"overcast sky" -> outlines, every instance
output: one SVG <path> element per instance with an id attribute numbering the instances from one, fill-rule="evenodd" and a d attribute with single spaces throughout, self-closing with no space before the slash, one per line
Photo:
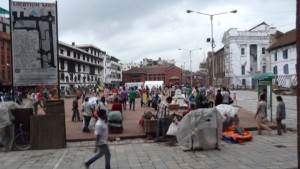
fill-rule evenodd
<path id="1" fill-rule="evenodd" d="M 295 28 L 296 8 L 296 0 L 58 0 L 58 16 L 59 40 L 71 44 L 73 41 L 76 44 L 92 44 L 111 55 L 121 60 L 121 63 L 127 63 L 131 62 L 138 63 L 144 58 L 158 59 L 160 57 L 165 60 L 173 59 L 177 61 L 176 65 L 180 67 L 185 64 L 185 69 L 190 69 L 189 56 L 189 52 L 185 51 L 179 51 L 178 48 L 189 50 L 199 48 L 203 49 L 192 52 L 192 67 L 193 71 L 198 70 L 198 65 L 207 57 L 207 52 L 211 50 L 210 44 L 205 41 L 211 36 L 211 30 L 210 17 L 194 13 L 186 13 L 187 9 L 204 13 L 211 14 L 230 11 L 236 9 L 238 12 L 234 14 L 230 13 L 219 15 L 213 17 L 214 38 L 216 43 L 215 51 L 223 47 L 221 40 L 224 32 L 231 28 L 236 28 L 239 30 L 247 30 L 263 22 L 275 27 L 282 32 L 286 32 Z M 0 0 L 0 7 L 9 9 L 8 0 Z M 39 0 L 33 2 L 56 2 L 49 0 Z M 25 2 L 32 2 L 32 0 L 25 0 Z"/>

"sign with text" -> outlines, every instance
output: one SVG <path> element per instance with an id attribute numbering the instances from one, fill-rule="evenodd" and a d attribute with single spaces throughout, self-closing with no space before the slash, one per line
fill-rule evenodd
<path id="1" fill-rule="evenodd" d="M 10 1 L 11 22 L 12 48 L 13 72 L 13 86 L 37 86 L 42 84 L 45 85 L 58 85 L 58 69 L 57 61 L 58 57 L 57 52 L 57 7 L 56 3 L 19 2 L 14 1 Z"/>
<path id="2" fill-rule="evenodd" d="M 262 80 L 263 81 L 259 81 L 259 85 L 270 85 L 270 81 L 266 81 Z"/>

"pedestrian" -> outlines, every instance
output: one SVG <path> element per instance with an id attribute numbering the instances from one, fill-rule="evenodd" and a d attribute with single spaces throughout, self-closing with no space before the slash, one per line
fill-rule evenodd
<path id="1" fill-rule="evenodd" d="M 87 91 L 86 87 L 83 87 L 82 90 L 82 103 L 83 103 L 86 96 Z"/>
<path id="2" fill-rule="evenodd" d="M 135 110 L 135 104 L 136 92 L 132 86 L 131 89 L 129 92 L 129 96 L 130 106 L 130 111 L 131 109 L 132 107 L 134 112 Z"/>
<path id="3" fill-rule="evenodd" d="M 125 87 L 123 87 L 123 90 L 120 95 L 122 100 L 123 105 L 123 109 L 126 110 L 126 105 L 128 97 L 128 92 L 127 92 Z"/>
<path id="4" fill-rule="evenodd" d="M 106 110 L 106 113 L 108 113 L 108 109 L 107 105 L 108 105 L 104 96 L 103 95 L 98 103 L 97 109 L 97 113 L 100 109 L 102 109 Z"/>
<path id="5" fill-rule="evenodd" d="M 167 118 L 166 114 L 170 112 L 166 112 L 169 111 L 169 104 L 161 103 L 159 106 L 157 113 L 158 118 L 157 125 L 156 138 L 155 142 L 159 142 L 160 141 L 159 139 L 160 135 L 162 135 L 162 139 L 161 141 L 164 142 L 166 137 L 166 133 L 168 128 L 167 123 Z"/>
<path id="6" fill-rule="evenodd" d="M 78 109 L 78 101 L 80 97 L 81 99 L 81 96 L 76 96 L 73 101 L 72 104 L 72 108 L 73 112 L 72 119 L 73 122 L 78 121 L 80 121 L 80 117 Z"/>
<path id="7" fill-rule="evenodd" d="M 222 87 L 222 89 L 221 94 L 223 98 L 223 102 L 221 103 L 229 105 L 230 94 L 229 93 L 227 89 L 225 88 L 227 87 Z"/>
<path id="8" fill-rule="evenodd" d="M 265 124 L 264 124 L 267 118 L 266 106 L 267 106 L 265 99 L 265 95 L 260 95 L 260 102 L 259 100 L 257 111 L 254 118 L 255 119 L 257 120 L 258 128 L 258 135 L 261 135 L 262 133 L 262 128 L 263 128 L 268 131 L 268 132 L 271 136 L 272 132 L 272 129 L 270 128 Z"/>
<path id="9" fill-rule="evenodd" d="M 94 109 L 92 104 L 88 102 L 89 98 L 87 96 L 85 99 L 85 102 L 82 104 L 83 114 L 84 123 L 83 132 L 88 133 L 90 132 L 89 127 L 88 129 L 89 125 L 89 124 L 93 115 Z"/>
<path id="10" fill-rule="evenodd" d="M 93 157 L 84 163 L 84 166 L 87 168 L 94 162 L 100 158 L 104 155 L 105 157 L 105 169 L 110 169 L 110 160 L 111 156 L 109 148 L 107 144 L 108 140 L 109 130 L 108 132 L 108 127 L 105 121 L 106 111 L 102 109 L 100 109 L 97 113 L 99 118 L 96 123 L 95 131 L 94 133 L 96 137 L 95 148 L 94 152 L 98 153 Z"/>
<path id="11" fill-rule="evenodd" d="M 119 101 L 118 97 L 115 97 L 111 110 L 112 111 L 120 111 L 122 114 L 122 103 L 120 102 Z"/>
<path id="12" fill-rule="evenodd" d="M 100 92 L 98 87 L 96 87 L 96 97 L 100 97 L 99 92 Z"/>
<path id="13" fill-rule="evenodd" d="M 223 97 L 221 93 L 221 90 L 217 90 L 217 92 L 215 100 L 215 106 L 219 106 L 218 105 L 223 103 Z"/>
<path id="14" fill-rule="evenodd" d="M 282 135 L 282 130 L 281 132 L 282 128 L 284 131 L 285 129 L 282 124 L 282 120 L 285 119 L 286 115 L 285 104 L 283 101 L 282 97 L 281 96 L 277 96 L 276 99 L 278 103 L 277 106 L 276 118 L 277 124 L 277 135 Z"/>
<path id="15" fill-rule="evenodd" d="M 154 110 L 157 111 L 158 109 L 158 107 L 161 101 L 161 99 L 158 93 L 155 93 L 154 97 L 153 95 L 152 104 L 152 108 L 156 109 Z"/>
<path id="16" fill-rule="evenodd" d="M 33 92 L 31 96 L 33 105 L 34 114 L 37 114 L 38 110 L 38 104 L 39 106 L 37 95 L 34 93 Z"/>

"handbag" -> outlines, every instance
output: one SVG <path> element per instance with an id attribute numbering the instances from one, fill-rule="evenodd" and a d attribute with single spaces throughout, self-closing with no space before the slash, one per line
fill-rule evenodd
<path id="1" fill-rule="evenodd" d="M 174 122 L 173 121 L 170 125 L 168 130 L 166 134 L 169 135 L 176 135 L 177 129 L 177 124 Z"/>

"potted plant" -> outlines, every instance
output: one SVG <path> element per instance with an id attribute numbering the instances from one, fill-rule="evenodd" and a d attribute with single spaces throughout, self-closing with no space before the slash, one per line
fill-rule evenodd
<path id="1" fill-rule="evenodd" d="M 148 112 L 144 112 L 143 116 L 144 124 L 144 129 L 146 134 L 156 133 L 154 132 L 156 132 L 157 124 L 157 115 L 155 115 L 150 111 L 146 111 Z"/>

